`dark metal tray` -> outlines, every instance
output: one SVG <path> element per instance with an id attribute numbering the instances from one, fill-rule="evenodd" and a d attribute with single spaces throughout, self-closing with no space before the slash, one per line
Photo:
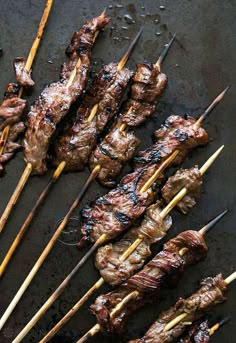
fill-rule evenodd
<path id="1" fill-rule="evenodd" d="M 94 70 L 98 70 L 102 63 L 118 60 L 129 44 L 127 37 L 134 37 L 140 27 L 144 26 L 144 32 L 128 64 L 133 69 L 138 62 L 146 60 L 154 62 L 173 33 L 177 32 L 177 38 L 163 67 L 169 78 L 169 85 L 162 98 L 154 118 L 137 131 L 142 140 L 141 149 L 151 144 L 151 134 L 169 114 L 182 114 L 189 113 L 197 117 L 216 95 L 231 82 L 232 88 L 204 125 L 212 138 L 212 142 L 205 148 L 194 151 L 184 164 L 185 167 L 203 163 L 220 145 L 225 144 L 225 149 L 219 158 L 204 177 L 204 189 L 201 199 L 189 215 L 185 216 L 173 211 L 174 225 L 167 238 L 173 237 L 182 230 L 199 228 L 215 215 L 227 208 L 231 211 L 214 230 L 209 233 L 207 240 L 210 250 L 207 260 L 188 270 L 176 288 L 163 292 L 161 300 L 138 312 L 130 321 L 126 332 L 121 339 L 110 340 L 99 335 L 90 341 L 97 342 L 125 342 L 129 339 L 138 337 L 145 332 L 161 311 L 174 303 L 178 296 L 187 296 L 197 289 L 202 278 L 215 275 L 220 272 L 227 277 L 236 267 L 235 203 L 236 199 L 235 180 L 236 175 L 235 142 L 235 81 L 236 77 L 235 60 L 235 0 L 218 1 L 190 0 L 176 1 L 158 0 L 132 1 L 61 0 L 55 0 L 45 33 L 33 67 L 33 76 L 37 84 L 33 92 L 26 96 L 30 103 L 35 99 L 46 84 L 58 79 L 60 65 L 64 59 L 64 52 L 73 32 L 87 20 L 101 13 L 105 6 L 111 5 L 108 14 L 114 19 L 100 36 L 93 51 Z M 55 229 L 55 224 L 65 213 L 89 173 L 85 172 L 63 175 L 36 217 L 17 251 L 0 283 L 0 315 L 2 314 L 25 278 Z M 0 342 L 7 343 L 13 339 L 64 278 L 84 253 L 77 250 L 76 246 L 67 246 L 58 241 L 51 253 L 0 334 Z M 45 2 L 36 0 L 6 1 L 0 0 L 0 43 L 5 54 L 0 59 L 1 82 L 0 91 L 2 95 L 7 84 L 14 79 L 12 60 L 15 56 L 27 56 L 41 16 Z M 80 271 L 66 291 L 26 337 L 24 342 L 36 342 L 60 319 L 99 277 L 91 258 L 88 264 Z M 0 260 L 2 260 L 31 207 L 50 177 L 49 171 L 45 176 L 31 178 L 0 238 Z M 211 313 L 212 322 L 225 315 L 232 315 L 232 321 L 212 337 L 212 342 L 225 343 L 235 342 L 236 332 L 235 320 L 236 316 L 236 305 L 234 293 L 236 284 L 231 284 L 228 291 L 228 301 Z M 67 323 L 55 338 L 54 342 L 73 342 L 95 324 L 95 317 L 87 310 L 94 297 Z M 8 164 L 6 175 L 0 179 L 0 213 L 2 212 L 24 168 L 21 152 Z M 86 195 L 80 208 L 106 190 L 94 182 Z M 136 23 L 127 24 L 124 20 L 124 14 L 130 14 Z M 165 6 L 164 10 L 160 10 L 160 5 Z M 79 216 L 79 208 L 74 213 Z M 155 247 L 154 252 L 159 249 L 160 245 Z M 127 31 L 121 28 L 127 26 Z"/>

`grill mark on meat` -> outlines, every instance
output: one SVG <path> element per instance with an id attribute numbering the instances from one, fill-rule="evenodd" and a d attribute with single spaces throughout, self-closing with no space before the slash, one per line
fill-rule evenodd
<path id="1" fill-rule="evenodd" d="M 90 206 L 86 206 L 81 212 L 82 220 L 82 225 L 81 232 L 83 237 L 82 240 L 89 240 L 90 242 L 94 242 L 103 234 L 107 234 L 107 240 L 112 239 L 129 227 L 132 223 L 144 213 L 147 206 L 150 205 L 154 198 L 154 192 L 150 192 L 148 191 L 141 194 L 139 191 L 145 181 L 150 177 L 149 170 L 143 169 L 142 171 L 131 173 L 125 176 L 117 187 L 95 201 Z M 115 214 L 117 212 L 128 217 L 125 225 L 118 220 Z M 87 228 L 88 222 L 93 224 L 88 234 Z"/>
<path id="2" fill-rule="evenodd" d="M 142 151 L 140 151 L 134 159 L 133 167 L 136 169 L 148 164 L 158 166 L 176 150 L 180 150 L 178 155 L 171 164 L 173 165 L 177 165 L 181 164 L 189 152 L 195 147 L 207 144 L 209 139 L 206 131 L 202 128 L 198 128 L 194 127 L 196 120 L 189 116 L 185 119 L 179 116 L 170 115 L 160 129 L 155 132 L 154 137 L 156 142 L 154 143 L 152 147 Z"/>
<path id="3" fill-rule="evenodd" d="M 120 114 L 117 118 L 116 123 L 108 134 L 96 148 L 90 158 L 90 168 L 92 169 L 97 165 L 101 166 L 97 178 L 103 185 L 111 187 L 116 183 L 116 178 L 121 172 L 124 166 L 133 156 L 140 142 L 133 132 L 129 132 L 124 133 L 120 132 L 119 127 L 123 124 L 127 125 L 129 128 L 140 125 L 142 123 L 154 113 L 156 105 L 167 83 L 167 78 L 165 74 L 160 73 L 159 68 L 155 65 L 146 63 L 146 64 L 137 64 L 137 70 L 133 78 L 134 82 L 129 93 L 129 100 L 126 101 Z M 110 155 L 105 153 L 105 158 L 104 155 L 104 150 L 111 152 Z M 115 155 L 116 159 L 113 158 Z"/>
<path id="4" fill-rule="evenodd" d="M 227 285 L 224 280 L 221 274 L 220 274 L 213 278 L 208 278 L 204 279 L 201 283 L 201 288 L 195 293 L 188 298 L 184 299 L 180 298 L 173 307 L 168 310 L 161 313 L 157 320 L 149 329 L 146 333 L 141 339 L 130 341 L 129 343 L 153 342 L 158 343 L 168 343 L 175 342 L 184 332 L 186 328 L 186 323 L 193 322 L 197 320 L 206 314 L 212 307 L 225 301 L 224 293 L 226 289 Z M 184 312 L 188 313 L 188 316 L 182 321 L 178 323 L 175 327 L 168 331 L 164 332 L 165 326 L 171 321 Z"/>
<path id="5" fill-rule="evenodd" d="M 150 206 L 147 210 L 144 218 L 140 226 L 136 226 L 128 230 L 119 241 L 109 244 L 98 249 L 96 256 L 96 267 L 98 268 L 101 275 L 105 281 L 113 286 L 115 285 L 119 285 L 130 277 L 138 270 L 142 267 L 147 259 L 151 254 L 151 245 L 155 243 L 165 236 L 172 224 L 171 216 L 168 216 L 163 220 L 160 216 L 163 206 L 162 202 L 158 201 L 156 203 Z M 141 236 L 143 240 L 131 255 L 124 261 L 120 260 L 121 255 L 131 246 L 136 239 Z"/>
<path id="6" fill-rule="evenodd" d="M 186 268 L 191 265 L 195 264 L 206 256 L 208 249 L 202 236 L 199 232 L 189 230 L 181 233 L 175 238 L 165 244 L 163 250 L 156 255 L 143 269 L 131 277 L 124 283 L 115 290 L 104 295 L 99 296 L 91 307 L 92 312 L 96 315 L 98 322 L 106 333 L 120 333 L 122 330 L 127 318 L 146 303 L 152 301 L 154 296 L 158 297 L 162 287 L 165 285 L 172 285 L 176 283 Z M 110 315 L 111 310 L 124 298 L 133 291 L 138 291 L 139 293 L 138 297 L 129 301 L 129 302 L 115 318 L 111 318 Z M 183 256 L 179 256 L 179 250 L 185 247 L 189 249 Z"/>
<path id="7" fill-rule="evenodd" d="M 126 68 L 121 70 L 117 70 L 118 63 L 109 63 L 111 64 L 105 65 L 95 77 L 90 88 L 87 92 L 82 104 L 78 109 L 76 119 L 72 127 L 64 131 L 52 148 L 53 165 L 57 165 L 62 161 L 66 161 L 66 170 L 71 171 L 78 171 L 83 169 L 88 160 L 91 153 L 97 142 L 98 137 L 105 127 L 109 120 L 113 117 L 116 112 L 121 99 L 128 83 L 133 75 L 133 72 Z M 96 114 L 94 118 L 91 122 L 87 120 L 95 104 L 98 105 Z"/>
<path id="8" fill-rule="evenodd" d="M 202 185 L 202 177 L 197 165 L 190 169 L 181 169 L 177 171 L 174 175 L 170 177 L 164 186 L 161 191 L 162 192 L 162 196 L 168 204 L 180 190 L 184 187 L 186 187 L 188 191 L 186 196 L 179 202 L 178 201 L 177 207 L 181 212 L 185 214 L 189 212 L 196 204 L 196 199 L 199 199 L 200 197 Z"/>
<path id="9" fill-rule="evenodd" d="M 71 105 L 81 94 L 87 81 L 90 64 L 91 49 L 97 32 L 105 26 L 110 20 L 103 17 L 97 17 L 83 25 L 80 31 L 74 33 L 70 44 L 66 51 L 70 61 L 63 64 L 61 72 L 61 80 L 46 87 L 36 101 L 31 107 L 27 117 L 27 130 L 23 142 L 25 159 L 26 163 L 31 163 L 33 168 L 34 173 L 41 174 L 47 170 L 46 162 L 47 152 L 49 147 L 50 141 L 54 134 L 57 125 L 67 113 Z M 68 80 L 79 59 L 82 63 L 76 70 L 76 74 L 69 88 L 67 86 Z M 82 52 L 79 48 L 83 47 Z"/>

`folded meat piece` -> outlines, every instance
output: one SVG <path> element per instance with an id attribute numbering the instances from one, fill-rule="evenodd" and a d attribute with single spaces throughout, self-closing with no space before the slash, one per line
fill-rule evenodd
<path id="1" fill-rule="evenodd" d="M 138 147 L 139 141 L 135 136 L 133 132 L 129 131 L 130 128 L 141 124 L 154 113 L 156 105 L 167 84 L 167 78 L 165 74 L 161 73 L 158 66 L 146 63 L 144 64 L 138 64 L 136 72 L 133 79 L 134 82 L 129 93 L 129 99 L 125 102 L 117 119 L 110 131 L 97 147 L 91 156 L 89 162 L 91 170 L 97 165 L 101 166 L 97 178 L 104 186 L 113 186 L 116 182 L 116 177 L 119 176 L 125 164 L 133 157 L 137 147 Z M 120 133 L 120 128 L 125 125 L 127 129 Z"/>
<path id="2" fill-rule="evenodd" d="M 96 315 L 98 322 L 105 333 L 118 333 L 122 332 L 125 322 L 131 314 L 148 302 L 153 301 L 153 297 L 158 297 L 163 286 L 172 285 L 177 282 L 186 268 L 191 265 L 195 264 L 206 256 L 208 249 L 203 237 L 199 232 L 193 231 L 185 231 L 165 244 L 163 250 L 156 255 L 150 262 L 146 264 L 144 268 L 129 279 L 115 290 L 107 294 L 99 296 L 91 307 L 92 312 Z M 110 314 L 117 304 L 134 291 L 138 291 L 138 296 L 131 299 L 121 311 L 112 319 Z M 185 247 L 189 250 L 184 254 L 180 256 L 179 251 Z"/>
<path id="3" fill-rule="evenodd" d="M 110 187 L 116 185 L 116 176 L 120 174 L 121 170 L 127 161 L 131 160 L 136 150 L 140 143 L 140 141 L 135 135 L 133 131 L 129 131 L 125 134 L 120 131 L 119 127 L 115 127 L 106 135 L 101 145 L 100 143 L 92 154 L 90 158 L 90 166 L 91 170 L 97 166 L 97 165 L 102 166 L 98 176 L 100 182 L 104 185 Z"/>
<path id="4" fill-rule="evenodd" d="M 25 126 L 22 120 L 22 115 L 25 109 L 26 105 L 26 100 L 18 98 L 18 94 L 19 86 L 16 84 L 10 83 L 5 93 L 3 102 L 0 106 L 0 138 L 2 135 L 3 131 L 6 126 L 10 125 L 10 130 L 8 138 L 3 152 L 0 156 L 0 175 L 4 169 L 4 164 L 13 157 L 15 152 L 22 146 L 15 142 L 20 134 L 24 132 Z"/>
<path id="5" fill-rule="evenodd" d="M 148 164 L 152 165 L 156 168 L 162 163 L 164 159 L 168 158 L 174 151 L 178 149 L 179 153 L 172 163 L 172 165 L 177 165 L 181 164 L 191 150 L 199 146 L 207 144 L 209 139 L 207 132 L 203 128 L 199 128 L 195 126 L 196 120 L 188 115 L 186 119 L 179 116 L 170 115 L 160 129 L 155 132 L 154 136 L 156 141 L 153 146 L 143 151 L 140 151 L 134 159 L 134 168 L 137 169 L 143 166 Z"/>
<path id="6" fill-rule="evenodd" d="M 26 59 L 22 57 L 19 57 L 15 58 L 13 63 L 16 75 L 16 79 L 18 84 L 23 87 L 33 87 L 35 84 L 31 77 L 31 70 L 29 71 L 25 68 L 26 60 Z"/>
<path id="7" fill-rule="evenodd" d="M 119 285 L 130 277 L 143 266 L 148 257 L 151 256 L 151 245 L 158 241 L 165 236 L 172 224 L 172 220 L 170 216 L 168 216 L 163 220 L 160 215 L 163 207 L 161 202 L 157 201 L 156 203 L 148 207 L 143 220 L 141 224 L 128 230 L 120 240 L 114 243 L 110 243 L 98 249 L 96 256 L 96 267 L 98 268 L 101 275 L 106 282 L 112 285 Z M 135 250 L 126 260 L 122 261 L 120 259 L 122 255 L 140 236 L 144 239 L 142 241 Z"/>
<path id="8" fill-rule="evenodd" d="M 63 64 L 61 75 L 61 79 L 58 83 L 53 83 L 44 89 L 40 96 L 32 106 L 27 117 L 27 130 L 23 142 L 25 159 L 26 163 L 31 163 L 34 173 L 41 174 L 47 170 L 46 161 L 47 154 L 50 142 L 60 121 L 64 118 L 73 102 L 75 102 L 82 93 L 85 87 L 89 72 L 91 52 L 92 47 L 98 32 L 110 21 L 103 15 L 95 18 L 83 25 L 80 31 L 74 33 L 70 44 L 66 51 L 69 58 L 69 62 Z M 71 74 L 73 75 L 73 80 L 68 84 Z M 75 70 L 75 74 L 71 73 Z"/>
<path id="9" fill-rule="evenodd" d="M 155 192 L 150 190 L 141 193 L 140 189 L 144 183 L 150 177 L 148 169 L 143 168 L 142 171 L 130 173 L 123 178 L 118 186 L 103 196 L 100 197 L 89 206 L 87 206 L 81 211 L 82 221 L 82 226 L 81 230 L 83 237 L 81 243 L 85 241 L 95 242 L 102 234 L 107 234 L 107 241 L 117 236 L 133 224 L 135 220 L 142 216 L 145 211 L 146 207 L 150 205 L 153 201 Z"/>
<path id="10" fill-rule="evenodd" d="M 163 199 L 168 203 L 172 200 L 177 193 L 183 188 L 186 187 L 188 191 L 186 196 L 177 204 L 177 208 L 184 214 L 188 213 L 196 204 L 196 199 L 200 199 L 202 184 L 202 178 L 201 173 L 197 165 L 192 168 L 188 169 L 181 169 L 177 171 L 174 175 L 170 177 L 164 186 L 161 191 Z"/>
<path id="11" fill-rule="evenodd" d="M 226 289 L 227 285 L 221 274 L 220 274 L 213 278 L 209 277 L 201 282 L 201 288 L 189 298 L 185 299 L 180 298 L 173 307 L 161 314 L 153 325 L 149 329 L 144 336 L 140 339 L 130 341 L 129 343 L 142 343 L 146 342 L 151 343 L 169 343 L 176 342 L 181 335 L 182 335 L 189 323 L 197 320 L 203 316 L 216 305 L 225 301 L 224 293 Z M 177 317 L 183 313 L 189 314 L 184 319 L 171 329 L 167 331 L 163 331 L 166 325 Z M 185 342 L 194 342 L 193 340 L 182 341 Z M 209 342 L 207 341 L 197 341 L 195 342 Z"/>
<path id="12" fill-rule="evenodd" d="M 117 70 L 118 63 L 111 63 L 104 66 L 95 77 L 91 86 L 77 112 L 76 119 L 72 127 L 64 131 L 57 140 L 52 149 L 52 158 L 53 164 L 57 166 L 61 161 L 66 161 L 66 171 L 78 171 L 83 169 L 88 161 L 90 155 L 97 142 L 98 137 L 105 127 L 109 120 L 113 117 L 117 110 L 120 101 L 129 81 L 133 75 L 133 72 L 126 68 L 121 70 Z M 95 117 L 92 121 L 87 121 L 90 115 L 92 110 L 95 105 L 98 105 Z"/>

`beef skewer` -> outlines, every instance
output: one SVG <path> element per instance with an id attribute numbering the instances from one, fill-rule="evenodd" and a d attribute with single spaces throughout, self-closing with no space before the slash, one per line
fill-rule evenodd
<path id="1" fill-rule="evenodd" d="M 0 277 L 1 277 L 10 261 L 13 254 L 20 243 L 25 233 L 32 221 L 38 210 L 43 203 L 46 197 L 49 193 L 51 189 L 60 175 L 63 171 L 66 165 L 66 161 L 62 161 L 58 166 L 53 175 L 50 181 L 41 194 L 24 222 L 17 235 L 6 255 L 0 267 Z M 121 59 L 118 65 L 117 70 L 121 72 L 125 65 L 142 31 L 141 30 L 130 45 L 127 51 Z M 123 83 L 124 84 L 115 87 L 120 90 L 118 95 L 120 98 L 132 74 L 127 68 L 122 75 Z M 100 77 L 103 78 L 103 73 Z M 123 74 L 128 74 L 124 76 Z M 119 83 L 121 84 L 121 79 Z M 97 87 L 96 82 L 95 85 Z M 117 99 L 117 94 L 116 97 Z"/>
<path id="2" fill-rule="evenodd" d="M 84 257 L 78 263 L 71 272 L 57 289 L 45 304 L 45 308 L 50 307 L 51 302 L 54 302 L 59 295 L 63 292 L 67 285 L 80 268 L 86 261 L 96 249 L 100 244 L 99 238 L 96 243 L 94 245 Z M 168 163 L 172 161 L 176 156 L 176 152 L 174 152 L 171 157 L 170 155 L 159 168 L 154 173 L 155 178 L 154 180 L 152 175 L 153 182 L 157 179 L 158 175 L 157 171 L 161 174 L 163 171 L 168 165 Z M 210 112 L 223 97 L 226 91 L 226 90 L 220 94 L 208 108 L 204 113 L 199 119 L 200 123 L 202 120 L 202 118 L 206 118 L 207 114 L 211 113 Z M 68 221 L 71 215 L 74 208 L 76 207 L 75 203 L 74 202 L 74 207 L 70 208 L 73 210 L 71 212 L 68 212 L 67 217 L 64 218 L 64 223 Z M 61 226 L 61 225 L 60 225 L 57 230 L 53 237 L 54 243 L 57 238 L 58 238 L 57 233 Z M 18 292 L 22 292 L 24 288 L 24 284 L 30 277 L 30 273 L 27 278 L 21 287 L 20 291 Z M 40 317 L 42 312 L 40 309 L 39 313 Z M 63 224 L 63 220 L 62 222 L 62 228 L 64 228 Z M 50 241 L 49 244 L 53 244 Z M 184 156 L 185 158 L 186 154 L 186 152 Z M 188 148 L 187 152 L 190 149 Z M 102 239 L 103 241 L 103 236 Z M 14 303 L 14 298 L 13 301 Z"/>
<path id="3" fill-rule="evenodd" d="M 186 231 L 179 234 L 176 238 L 172 239 L 164 245 L 163 251 L 159 252 L 144 268 L 129 279 L 117 289 L 105 295 L 99 296 L 91 307 L 92 312 L 96 315 L 99 323 L 87 332 L 77 343 L 81 343 L 86 341 L 90 337 L 97 333 L 102 329 L 108 333 L 116 333 L 120 332 L 124 324 L 125 319 L 137 309 L 141 307 L 152 299 L 154 295 L 157 298 L 163 285 L 167 283 L 172 285 L 178 281 L 185 269 L 189 266 L 195 264 L 206 257 L 208 250 L 204 240 L 205 233 L 211 229 L 210 223 L 198 231 Z"/>
<path id="4" fill-rule="evenodd" d="M 149 329 L 146 333 L 143 338 L 130 341 L 130 343 L 137 343 L 146 341 L 151 342 L 155 338 L 155 343 L 168 343 L 175 342 L 178 337 L 182 335 L 189 322 L 192 322 L 201 318 L 216 305 L 223 302 L 227 299 L 224 295 L 228 285 L 236 278 L 235 273 L 224 280 L 221 274 L 211 278 L 210 277 L 202 280 L 200 289 L 195 293 L 186 299 L 180 298 L 173 307 L 168 310 L 161 313 L 156 321 Z M 215 330 L 220 325 L 217 325 L 211 329 L 210 334 L 211 336 Z M 185 316 L 178 314 L 185 310 L 189 313 Z"/>
<path id="5" fill-rule="evenodd" d="M 90 62 L 91 49 L 99 32 L 111 20 L 105 17 L 105 10 L 100 16 L 83 25 L 79 32 L 75 32 L 72 38 L 71 42 L 66 51 L 69 58 L 69 62 L 64 63 L 61 72 L 61 78 L 59 82 L 53 83 L 44 89 L 39 98 L 31 108 L 27 118 L 27 129 L 23 141 L 25 160 L 27 164 L 20 180 L 13 194 L 10 199 L 4 212 L 0 220 L 0 230 L 3 228 L 19 196 L 32 172 L 39 174 L 44 173 L 47 169 L 45 161 L 50 140 L 54 134 L 58 124 L 68 112 L 71 105 L 81 94 L 87 81 Z"/>
<path id="6" fill-rule="evenodd" d="M 113 286 L 123 282 L 129 278 L 132 274 L 128 275 L 123 279 L 120 278 L 120 274 L 118 276 L 119 264 L 117 269 L 115 265 L 113 270 L 114 274 L 113 280 L 117 279 L 116 282 L 112 282 L 105 274 L 105 280 L 102 276 L 84 295 L 72 308 L 50 331 L 40 342 L 41 343 L 48 342 L 59 329 L 73 316 L 88 299 L 92 294 L 96 291 L 106 282 L 110 283 Z M 61 294 L 68 284 L 71 278 L 69 273 L 69 275 L 56 290 L 38 311 L 26 326 L 20 333 L 17 337 L 15 342 L 20 342 L 17 338 L 19 337 L 22 339 L 36 323 Z M 225 215 L 227 211 L 225 211 L 211 221 L 208 226 L 212 227 Z M 128 248 L 119 258 L 120 262 L 125 261 L 129 257 Z M 162 218 L 163 223 L 168 214 L 164 210 L 158 216 Z M 173 204 L 177 205 L 182 198 L 178 196 L 173 199 Z M 143 264 L 139 263 L 139 270 L 144 263 L 144 258 L 143 260 Z M 171 225 L 168 223 L 167 225 L 168 229 Z M 178 194 L 181 194 L 181 190 Z M 161 215 L 163 212 L 164 216 Z M 167 217 L 168 222 L 170 221 Z"/>
<path id="7" fill-rule="evenodd" d="M 43 14 L 40 22 L 39 27 L 32 46 L 26 61 L 22 58 L 18 58 L 14 60 L 14 65 L 16 69 L 17 79 L 18 85 L 14 84 L 9 84 L 6 92 L 4 101 L 1 105 L 3 111 L 1 111 L 5 122 L 4 125 L 0 125 L 4 128 L 1 135 L 0 142 L 0 172 L 3 168 L 1 165 L 2 163 L 6 163 L 13 155 L 16 150 L 18 149 L 19 145 L 13 143 L 17 138 L 18 134 L 20 134 L 24 129 L 24 125 L 19 121 L 22 114 L 26 106 L 26 102 L 21 101 L 19 100 L 22 96 L 24 86 L 28 87 L 34 85 L 34 83 L 30 77 L 30 73 L 33 62 L 42 37 L 53 2 L 53 0 L 47 0 Z M 11 127 L 13 132 L 11 136 L 15 139 L 8 143 L 8 147 L 7 149 L 8 138 L 11 131 Z M 0 233 L 3 228 L 0 223 Z M 19 68 L 19 64 L 21 65 L 20 72 L 18 72 Z M 1 127 L 0 131 L 3 129 Z"/>

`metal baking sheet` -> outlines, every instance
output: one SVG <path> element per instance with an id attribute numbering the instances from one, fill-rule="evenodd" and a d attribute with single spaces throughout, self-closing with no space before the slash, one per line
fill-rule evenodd
<path id="1" fill-rule="evenodd" d="M 43 39 L 33 66 L 33 77 L 36 82 L 36 86 L 31 94 L 25 95 L 31 104 L 46 84 L 58 79 L 60 65 L 64 60 L 64 51 L 73 33 L 87 20 L 99 14 L 108 5 L 108 13 L 112 18 L 112 22 L 99 37 L 93 51 L 92 71 L 97 71 L 101 65 L 120 58 L 130 41 L 143 25 L 144 30 L 139 42 L 127 65 L 134 69 L 136 63 L 146 60 L 154 62 L 175 31 L 177 38 L 163 66 L 163 71 L 169 76 L 169 83 L 154 117 L 147 123 L 137 130 L 137 134 L 142 140 L 141 149 L 151 144 L 151 135 L 169 114 L 190 114 L 197 117 L 217 94 L 228 85 L 233 84 L 224 100 L 211 115 L 204 125 L 213 140 L 207 147 L 194 151 L 184 163 L 185 167 L 201 164 L 221 145 L 226 144 L 223 153 L 205 176 L 202 196 L 196 207 L 186 217 L 173 210 L 174 225 L 165 241 L 183 230 L 200 228 L 211 218 L 227 208 L 231 211 L 206 238 L 210 249 L 206 260 L 188 270 L 176 288 L 162 292 L 161 300 L 146 307 L 133 316 L 124 335 L 120 338 L 109 339 L 97 334 L 91 341 L 96 342 L 125 342 L 129 339 L 141 336 L 162 311 L 174 303 L 178 296 L 188 296 L 199 287 L 199 282 L 203 277 L 215 275 L 220 272 L 227 277 L 236 267 L 235 203 L 236 199 L 235 179 L 236 175 L 235 144 L 235 81 L 236 77 L 235 60 L 235 33 L 236 29 L 235 14 L 235 1 L 231 0 L 220 1 L 190 0 L 175 1 L 167 0 L 124 1 L 86 0 L 55 0 Z M 63 217 L 89 173 L 85 172 L 62 175 L 58 183 L 52 191 L 25 236 L 0 283 L 0 314 L 2 314 L 18 289 L 55 230 L 55 223 Z M 85 251 L 78 251 L 75 245 L 66 245 L 58 241 L 29 288 L 16 308 L 0 334 L 0 342 L 9 343 L 25 325 L 83 255 Z M 3 55 L 0 59 L 1 82 L 0 93 L 4 93 L 6 85 L 14 79 L 12 60 L 15 56 L 27 56 L 39 23 L 45 2 L 41 0 L 0 1 L 0 45 L 3 50 Z M 84 267 L 75 277 L 66 291 L 26 337 L 24 342 L 36 342 L 59 320 L 99 277 L 93 263 L 93 258 Z M 50 178 L 50 172 L 44 175 L 31 177 L 11 216 L 0 238 L 0 261 L 4 256 L 34 202 Z M 236 307 L 235 296 L 236 284 L 231 284 L 227 293 L 228 301 L 214 310 L 210 317 L 213 324 L 220 316 L 229 315 L 233 318 L 230 323 L 212 337 L 211 341 L 218 343 L 231 343 L 235 341 L 236 333 Z M 53 342 L 74 342 L 91 327 L 95 324 L 95 318 L 88 309 L 95 296 L 93 296 L 54 338 Z M 6 174 L 0 181 L 0 212 L 2 212 L 25 166 L 22 153 L 18 153 L 14 159 L 7 165 Z M 95 181 L 84 198 L 80 207 L 107 191 Z M 61 238 L 73 242 L 78 232 L 69 235 L 64 234 Z M 130 15 L 134 22 L 130 24 L 125 21 L 124 14 Z M 153 249 L 154 253 L 161 247 L 160 243 Z M 79 230 L 73 224 L 68 230 Z M 104 292 L 109 287 L 103 287 L 98 293 Z M 74 214 L 79 217 L 79 207 Z"/>

